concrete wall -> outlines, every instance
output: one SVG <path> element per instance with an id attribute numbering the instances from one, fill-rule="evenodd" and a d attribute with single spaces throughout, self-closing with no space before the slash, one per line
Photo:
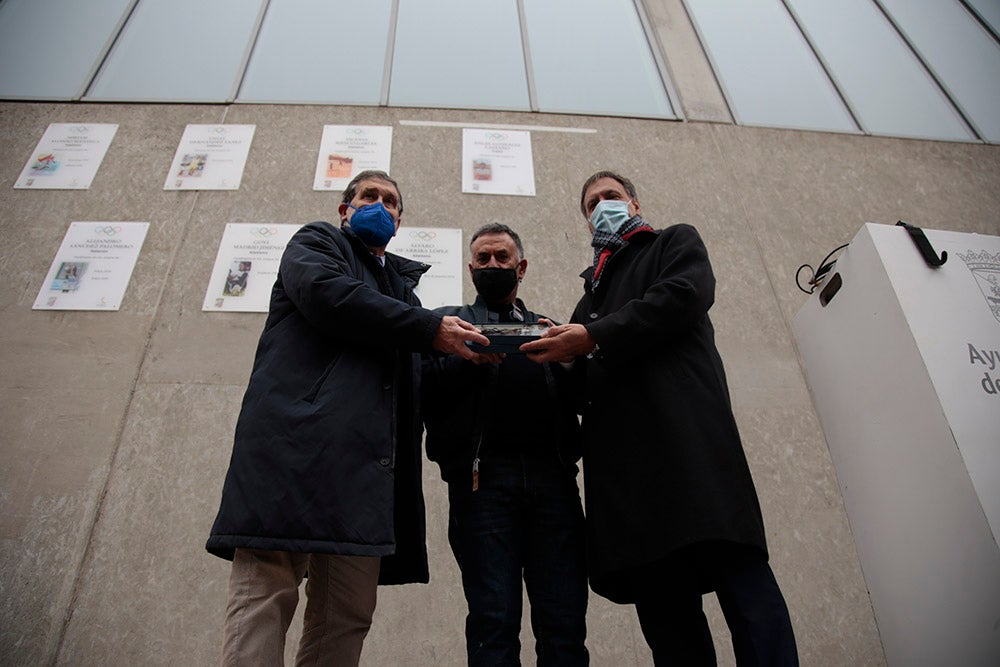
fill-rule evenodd
<path id="1" fill-rule="evenodd" d="M 0 369 L 0 664 L 213 664 L 218 654 L 229 564 L 203 552 L 230 454 L 232 431 L 264 315 L 201 311 L 202 299 L 226 222 L 298 223 L 334 218 L 338 195 L 310 190 L 323 123 L 394 125 L 393 174 L 400 180 L 406 202 L 405 225 L 459 227 L 467 234 L 486 221 L 504 221 L 523 233 L 529 266 L 521 293 L 531 308 L 565 320 L 582 290 L 577 274 L 590 262 L 589 237 L 576 205 L 581 181 L 601 167 L 632 175 L 647 219 L 657 227 L 684 221 L 700 228 L 718 276 L 717 302 L 712 311 L 751 468 L 759 491 L 775 570 L 791 610 L 804 665 L 882 664 L 882 650 L 830 458 L 804 379 L 788 323 L 806 297 L 794 287 L 795 269 L 851 239 L 862 223 L 906 220 L 921 227 L 1000 234 L 1000 150 L 996 147 L 746 128 L 720 124 L 456 111 L 294 106 L 173 106 L 0 103 Z M 433 464 L 425 472 L 432 583 L 383 590 L 362 662 L 367 665 L 464 665 L 464 599 L 446 537 L 447 496 Z M 31 306 L 70 221 L 148 221 L 152 223 L 120 312 L 31 311 Z M 532 132 L 538 196 L 528 198 L 460 194 L 461 128 L 399 124 L 400 119 L 588 127 L 596 133 Z M 88 191 L 15 191 L 12 184 L 50 122 L 114 122 L 120 127 L 96 180 Z M 255 123 L 256 132 L 242 186 L 238 192 L 162 191 L 165 174 L 186 123 Z M 651 665 L 633 610 L 591 596 L 588 642 L 594 665 Z M 706 599 L 722 665 L 733 663 L 726 627 L 713 596 Z M 530 633 L 524 632 L 525 663 L 533 663 Z"/>

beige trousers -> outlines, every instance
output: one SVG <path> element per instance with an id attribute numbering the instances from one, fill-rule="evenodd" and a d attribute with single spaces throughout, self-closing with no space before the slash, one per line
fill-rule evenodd
<path id="1" fill-rule="evenodd" d="M 374 557 L 344 556 L 244 549 L 236 549 L 230 580 L 224 635 L 222 663 L 225 667 L 250 666 L 281 667 L 284 663 L 285 636 L 298 603 L 298 587 L 308 570 L 303 630 L 295 666 L 356 667 L 375 610 L 380 558 Z"/>

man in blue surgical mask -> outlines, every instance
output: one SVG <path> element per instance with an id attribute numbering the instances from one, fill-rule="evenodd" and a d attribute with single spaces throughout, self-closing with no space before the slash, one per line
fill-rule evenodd
<path id="1" fill-rule="evenodd" d="M 306 224 L 290 241 L 282 257 L 266 320 L 236 428 L 232 458 L 223 488 L 221 505 L 206 547 L 210 553 L 233 561 L 224 631 L 223 665 L 283 665 L 285 635 L 297 604 L 299 583 L 308 572 L 303 632 L 296 664 L 357 665 L 375 607 L 377 585 L 428 581 L 421 474 L 421 422 L 417 411 L 421 352 L 437 351 L 475 359 L 465 342 L 489 343 L 471 324 L 421 308 L 413 289 L 428 266 L 384 251 L 397 229 L 404 208 L 397 183 L 382 171 L 364 171 L 350 181 L 339 207 L 340 228 L 323 221 Z"/>
<path id="2" fill-rule="evenodd" d="M 583 184 L 580 207 L 592 233 L 593 263 L 583 274 L 585 291 L 568 324 L 551 328 L 538 340 L 520 346 L 537 362 L 573 362 L 583 394 L 584 469 L 590 587 L 597 593 L 620 604 L 635 604 L 640 626 L 657 665 L 715 665 L 714 643 L 702 608 L 702 594 L 714 590 L 727 620 L 737 665 L 797 665 L 797 651 L 787 607 L 770 567 L 760 507 L 732 411 L 723 365 L 716 347 L 708 311 L 714 301 L 715 281 L 705 246 L 695 228 L 681 223 L 656 231 L 643 219 L 636 189 L 627 178 L 611 172 L 597 172 Z"/>
<path id="3" fill-rule="evenodd" d="M 439 464 L 449 495 L 449 543 L 459 566 L 468 608 L 465 630 L 469 666 L 519 665 L 523 589 L 527 591 L 538 666 L 587 666 L 586 627 L 587 591 L 584 544 L 584 518 L 576 477 L 580 446 L 579 423 L 569 395 L 565 370 L 557 364 L 536 364 L 519 353 L 509 353 L 498 363 L 476 364 L 455 355 L 434 355 L 425 362 L 422 404 L 428 457 Z M 540 320 L 517 295 L 528 265 L 519 235 L 506 225 L 494 222 L 477 230 L 471 239 L 469 271 L 478 296 L 473 304 L 443 308 L 435 311 L 484 325 L 530 325 Z"/>

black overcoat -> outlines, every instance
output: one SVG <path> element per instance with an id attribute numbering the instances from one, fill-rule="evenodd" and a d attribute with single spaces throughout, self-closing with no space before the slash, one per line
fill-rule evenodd
<path id="1" fill-rule="evenodd" d="M 387 253 L 385 270 L 352 231 L 316 221 L 296 232 L 283 254 L 266 321 L 236 427 L 232 457 L 224 485 L 221 505 L 207 544 L 208 552 L 231 560 L 235 547 L 382 557 L 380 584 L 428 581 L 421 474 L 419 399 L 419 352 L 429 351 L 442 317 L 420 307 L 412 289 L 428 266 Z"/>
<path id="2" fill-rule="evenodd" d="M 715 280 L 704 244 L 696 230 L 687 224 L 656 231 L 639 231 L 606 262 L 595 293 L 592 289 L 593 267 L 584 272 L 586 291 L 573 313 L 572 322 L 584 324 L 597 343 L 598 351 L 585 361 L 585 399 L 583 404 L 585 497 L 588 531 L 588 565 L 592 590 L 617 602 L 633 602 L 644 583 L 635 579 L 634 572 L 659 561 L 665 561 L 680 548 L 708 542 L 730 542 L 766 550 L 761 512 L 731 407 L 725 375 L 708 312 L 714 300 Z"/>

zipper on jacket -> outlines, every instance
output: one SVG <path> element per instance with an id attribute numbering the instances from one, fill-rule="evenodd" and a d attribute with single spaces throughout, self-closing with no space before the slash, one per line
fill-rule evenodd
<path id="1" fill-rule="evenodd" d="M 480 451 L 484 437 L 483 433 L 480 433 L 476 448 L 474 453 L 474 457 L 472 471 L 472 491 L 475 492 L 479 490 L 479 477 Z"/>
<path id="2" fill-rule="evenodd" d="M 475 492 L 479 490 L 479 469 L 481 448 L 486 435 L 486 421 L 483 416 L 484 407 L 481 404 L 477 406 L 477 425 L 479 430 L 477 443 L 475 449 L 472 470 L 472 491 Z M 491 397 L 495 392 L 497 377 L 497 372 L 491 372 L 488 385 Z"/>

